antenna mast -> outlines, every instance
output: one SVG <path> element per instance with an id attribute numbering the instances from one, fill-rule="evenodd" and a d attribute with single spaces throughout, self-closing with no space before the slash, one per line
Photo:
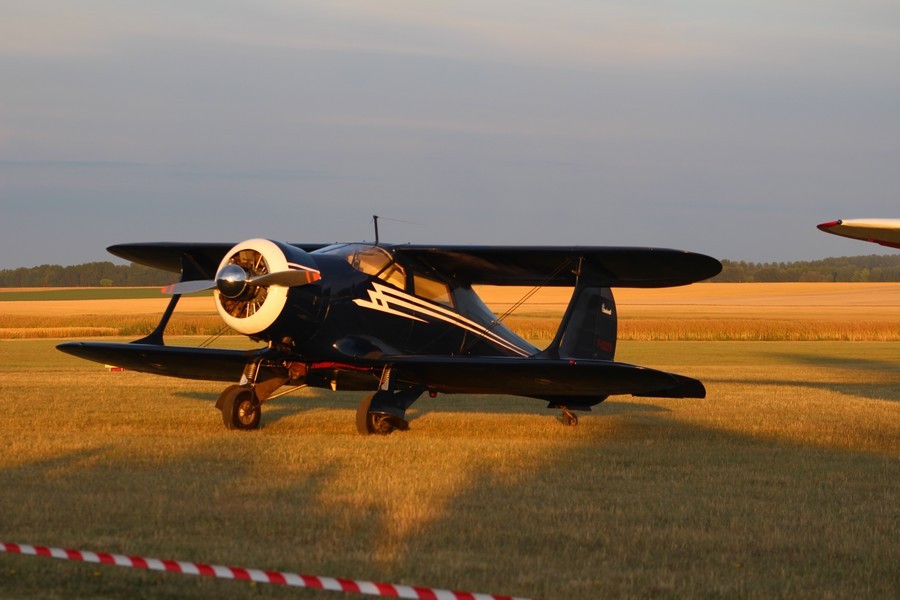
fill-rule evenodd
<path id="1" fill-rule="evenodd" d="M 373 215 L 373 219 L 375 231 L 375 245 L 378 245 L 379 243 L 378 217 L 377 215 Z"/>

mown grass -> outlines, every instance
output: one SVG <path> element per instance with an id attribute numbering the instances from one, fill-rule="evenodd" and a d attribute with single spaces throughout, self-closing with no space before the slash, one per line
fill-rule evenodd
<path id="1" fill-rule="evenodd" d="M 273 401 L 265 410 L 262 430 L 250 433 L 226 432 L 212 403 L 223 385 L 107 371 L 55 351 L 52 340 L 0 341 L 0 389 L 9 402 L 0 436 L 0 537 L 6 541 L 87 549 L 543 598 L 649 597 L 894 597 L 898 595 L 896 526 L 900 517 L 900 345 L 887 343 L 621 342 L 619 358 L 703 378 L 710 392 L 704 401 L 615 397 L 582 418 L 578 428 L 565 428 L 537 401 L 511 397 L 447 396 L 421 399 L 413 408 L 410 431 L 385 438 L 357 436 L 352 418 L 360 395 L 312 390 Z M 22 598 L 233 598 L 338 597 L 332 594 L 0 554 L 0 596 Z M 172 343 L 197 344 L 195 339 L 173 339 Z"/>

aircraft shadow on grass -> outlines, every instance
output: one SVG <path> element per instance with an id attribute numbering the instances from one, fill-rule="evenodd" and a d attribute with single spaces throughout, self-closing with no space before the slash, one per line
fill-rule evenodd
<path id="1" fill-rule="evenodd" d="M 896 380 L 872 383 L 813 381 L 779 380 L 775 379 L 764 381 L 753 379 L 708 378 L 707 382 L 714 383 L 746 385 L 764 385 L 810 389 L 816 389 L 879 401 L 900 402 L 900 392 L 898 388 L 900 381 Z"/>
<path id="2" fill-rule="evenodd" d="M 774 355 L 783 358 L 786 362 L 826 368 L 847 369 L 877 374 L 866 382 L 846 381 L 808 380 L 809 381 L 744 379 L 736 378 L 706 378 L 709 383 L 717 383 L 751 385 L 761 384 L 779 386 L 817 389 L 881 401 L 900 402 L 900 364 L 886 360 L 878 360 L 807 354 L 784 353 Z"/>
<path id="3" fill-rule="evenodd" d="M 782 358 L 787 362 L 806 364 L 812 366 L 831 367 L 845 369 L 872 371 L 883 373 L 893 373 L 895 377 L 900 377 L 900 361 L 896 361 L 877 359 L 848 357 L 831 355 L 827 356 L 812 354 L 788 353 L 776 353 L 772 355 Z"/>

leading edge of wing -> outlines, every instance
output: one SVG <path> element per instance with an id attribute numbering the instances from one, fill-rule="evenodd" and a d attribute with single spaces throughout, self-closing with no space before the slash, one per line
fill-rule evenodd
<path id="1" fill-rule="evenodd" d="M 470 284 L 509 285 L 574 286 L 580 259 L 584 261 L 599 278 L 596 284 L 611 287 L 663 287 L 685 285 L 713 277 L 721 271 L 722 265 L 718 260 L 702 254 L 663 248 L 624 247 L 480 246 L 444 246 L 398 245 L 391 248 L 394 252 L 414 259 L 431 267 L 437 271 Z"/>
<path id="2" fill-rule="evenodd" d="M 150 243 L 131 243 L 119 244 L 108 247 L 107 251 L 116 256 L 132 262 L 167 271 L 177 273 L 182 271 L 183 261 L 186 257 L 206 278 L 213 278 L 219 264 L 229 250 L 234 247 L 236 243 L 212 243 L 152 242 Z M 310 252 L 324 247 L 328 244 L 291 244 L 308 252 Z"/>
<path id="3" fill-rule="evenodd" d="M 252 360 L 261 350 L 234 350 L 131 343 L 83 342 L 66 342 L 57 346 L 58 350 L 81 358 L 104 364 L 112 365 L 135 371 L 182 378 L 218 381 L 238 381 L 246 364 Z"/>
<path id="4" fill-rule="evenodd" d="M 693 378 L 640 366 L 611 361 L 493 357 L 392 356 L 379 360 L 391 368 L 391 378 L 404 383 L 425 386 L 430 390 L 443 393 L 508 394 L 543 398 L 549 396 L 592 397 L 628 394 L 636 396 L 682 398 L 704 398 L 706 393 L 703 383 Z"/>

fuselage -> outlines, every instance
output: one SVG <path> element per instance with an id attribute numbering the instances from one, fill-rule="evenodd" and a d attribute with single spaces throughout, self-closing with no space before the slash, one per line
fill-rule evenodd
<path id="1" fill-rule="evenodd" d="M 532 356 L 539 350 L 515 334 L 499 321 L 468 283 L 443 277 L 397 256 L 386 247 L 366 244 L 339 244 L 309 253 L 321 275 L 321 280 L 314 284 L 290 289 L 287 304 L 276 322 L 258 337 L 276 343 L 285 343 L 295 353 L 340 358 L 390 355 L 487 356 Z"/>

